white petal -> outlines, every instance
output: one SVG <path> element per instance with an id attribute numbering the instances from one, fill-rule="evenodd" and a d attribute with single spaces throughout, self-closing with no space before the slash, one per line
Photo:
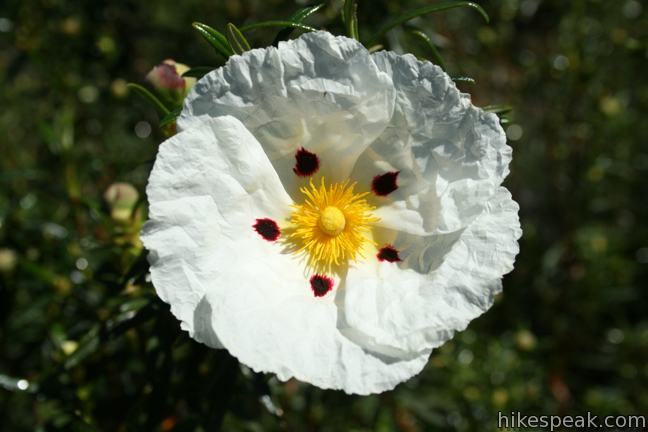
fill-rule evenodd
<path id="1" fill-rule="evenodd" d="M 396 104 L 392 121 L 385 131 L 360 157 L 353 171 L 353 178 L 368 186 L 374 176 L 390 171 L 401 171 L 398 177 L 399 189 L 385 198 L 377 197 L 382 226 L 420 235 L 457 231 L 466 226 L 481 213 L 484 206 L 508 173 L 511 151 L 496 115 L 487 113 L 471 105 L 469 95 L 460 93 L 448 75 L 430 62 L 422 62 L 410 55 L 401 56 L 390 52 L 380 52 L 372 55 L 379 68 L 391 76 L 396 90 Z"/>
<path id="2" fill-rule="evenodd" d="M 320 157 L 320 172 L 330 181 L 340 181 L 346 179 L 359 154 L 381 133 L 391 118 L 394 104 L 393 88 L 389 77 L 378 69 L 367 50 L 355 40 L 343 37 L 335 37 L 326 32 L 313 32 L 294 40 L 280 43 L 278 48 L 255 49 L 229 59 L 226 65 L 208 74 L 195 85 L 186 99 L 184 108 L 178 122 L 179 129 L 187 130 L 205 118 L 226 115 L 237 117 L 259 141 L 275 167 L 287 191 L 294 196 L 298 186 L 307 180 L 298 178 L 292 171 L 296 151 L 302 146 Z"/>
<path id="3" fill-rule="evenodd" d="M 512 269 L 513 260 L 518 250 L 517 239 L 521 233 L 517 216 L 517 205 L 500 185 L 507 174 L 511 153 L 497 117 L 472 106 L 468 95 L 461 94 L 448 76 L 439 68 L 428 62 L 420 62 L 410 55 L 400 56 L 393 53 L 383 52 L 373 55 L 378 66 L 392 77 L 396 92 L 396 105 L 391 123 L 384 132 L 359 158 L 352 175 L 367 189 L 373 177 L 388 172 L 398 171 L 398 189 L 385 197 L 374 197 L 380 222 L 374 233 L 378 245 L 393 244 L 399 251 L 402 263 L 391 263 L 374 261 L 351 268 L 344 283 L 344 320 L 349 326 L 345 334 L 374 351 L 396 356 L 409 355 L 441 345 L 492 305 L 493 295 L 501 290 L 501 276 Z"/>
<path id="4" fill-rule="evenodd" d="M 161 145 L 147 188 L 150 205 L 150 220 L 146 223 L 141 237 L 150 254 L 152 280 L 159 296 L 171 306 L 172 311 L 182 323 L 182 327 L 198 340 L 215 347 L 219 346 L 218 339 L 211 328 L 211 323 L 204 320 L 198 308 L 206 292 L 214 286 L 208 282 L 220 272 L 228 270 L 225 262 L 245 257 L 227 257 L 227 251 L 220 247 L 223 238 L 236 239 L 241 231 L 259 237 L 252 227 L 257 219 L 267 217 L 280 221 L 286 217 L 292 202 L 282 187 L 278 177 L 259 144 L 240 122 L 232 117 L 222 117 L 209 120 L 192 129 L 179 133 Z M 260 240 L 262 248 L 272 247 L 266 241 Z"/>
<path id="5" fill-rule="evenodd" d="M 338 318 L 339 311 L 335 296 L 341 292 L 337 289 L 321 298 L 314 297 L 308 286 L 308 281 L 292 255 L 264 255 L 240 242 L 232 242 L 231 254 L 246 253 L 246 262 L 228 263 L 229 271 L 220 275 L 215 283 L 228 288 L 209 292 L 207 299 L 212 308 L 213 328 L 228 351 L 257 372 L 273 372 L 283 381 L 293 377 L 326 389 L 341 389 L 348 393 L 366 394 L 382 392 L 420 372 L 427 361 L 430 350 L 425 350 L 409 356 L 393 356 L 369 352 L 345 336 L 346 332 Z"/>
<path id="6" fill-rule="evenodd" d="M 362 335 L 357 342 L 369 341 L 367 347 L 375 351 L 398 354 L 419 352 L 423 347 L 432 348 L 440 345 L 451 338 L 454 332 L 465 328 L 469 322 L 492 306 L 493 296 L 501 290 L 501 276 L 512 270 L 515 256 L 518 251 L 517 240 L 521 234 L 518 216 L 518 207 L 505 188 L 500 188 L 485 206 L 485 210 L 466 228 L 459 232 L 424 237 L 394 232 L 391 240 L 403 259 L 402 263 L 369 262 L 350 269 L 345 282 L 344 316 L 346 323 L 354 330 L 348 334 Z"/>
<path id="7" fill-rule="evenodd" d="M 211 322 L 205 318 L 202 302 L 207 288 L 203 281 L 209 280 L 217 269 L 210 267 L 212 260 L 209 251 L 218 245 L 220 234 L 219 225 L 213 215 L 219 213 L 211 197 L 202 196 L 152 203 L 150 207 L 150 219 L 145 225 L 141 235 L 142 240 L 149 252 L 150 270 L 153 284 L 159 297 L 171 306 L 171 311 L 181 322 L 182 329 L 187 331 L 193 338 L 214 348 L 222 348 L 221 344 L 211 327 Z"/>
<path id="8" fill-rule="evenodd" d="M 258 371 L 274 372 L 283 380 L 296 377 L 324 388 L 342 389 L 350 393 L 368 394 L 386 390 L 418 373 L 427 361 L 429 350 L 396 357 L 367 351 L 346 336 L 343 321 L 338 320 L 337 287 L 325 297 L 317 298 L 312 293 L 303 262 L 284 250 L 280 242 L 271 243 L 262 239 L 252 228 L 256 218 L 269 216 L 281 221 L 290 210 L 291 201 L 282 189 L 278 178 L 260 145 L 238 120 L 231 117 L 222 117 L 209 120 L 179 134 L 162 144 L 147 189 L 150 202 L 150 220 L 143 231 L 142 239 L 150 254 L 152 280 L 159 296 L 170 305 L 172 311 L 192 337 L 212 347 L 225 347 L 245 364 Z"/>

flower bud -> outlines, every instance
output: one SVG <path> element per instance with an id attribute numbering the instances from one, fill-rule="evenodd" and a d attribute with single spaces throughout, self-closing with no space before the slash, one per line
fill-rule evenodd
<path id="1" fill-rule="evenodd" d="M 104 192 L 104 198 L 109 207 L 112 219 L 119 222 L 127 222 L 131 216 L 134 208 L 139 198 L 139 194 L 133 186 L 127 183 L 114 183 Z"/>
<path id="2" fill-rule="evenodd" d="M 188 66 L 180 63 L 176 63 L 173 59 L 168 59 L 156 66 L 147 74 L 146 79 L 152 84 L 155 89 L 164 95 L 176 101 L 181 101 L 195 83 L 197 79 L 190 77 L 182 77 L 182 74 L 189 70 Z"/>

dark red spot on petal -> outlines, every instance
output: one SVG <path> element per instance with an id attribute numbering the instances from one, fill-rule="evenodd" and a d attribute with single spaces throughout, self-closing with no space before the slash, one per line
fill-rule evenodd
<path id="1" fill-rule="evenodd" d="M 394 172 L 390 172 L 380 175 L 375 176 L 372 182 L 372 190 L 376 195 L 381 196 L 385 196 L 396 190 L 398 187 L 397 182 L 397 178 L 399 171 Z"/>
<path id="2" fill-rule="evenodd" d="M 398 250 L 391 245 L 387 245 L 379 250 L 378 255 L 377 253 L 377 258 L 382 262 L 386 261 L 391 263 L 396 262 L 400 262 L 401 260 Z"/>
<path id="3" fill-rule="evenodd" d="M 278 239 L 280 235 L 281 231 L 276 222 L 271 219 L 267 218 L 263 218 L 261 219 L 256 219 L 256 223 L 252 226 L 265 240 L 270 241 L 274 241 Z"/>
<path id="4" fill-rule="evenodd" d="M 332 290 L 334 282 L 333 279 L 323 275 L 315 274 L 310 279 L 310 283 L 313 294 L 317 297 L 321 297 L 325 295 Z"/>
<path id="5" fill-rule="evenodd" d="M 296 162 L 293 170 L 296 175 L 303 177 L 310 176 L 317 172 L 319 168 L 319 159 L 316 154 L 308 151 L 301 147 L 295 155 Z"/>

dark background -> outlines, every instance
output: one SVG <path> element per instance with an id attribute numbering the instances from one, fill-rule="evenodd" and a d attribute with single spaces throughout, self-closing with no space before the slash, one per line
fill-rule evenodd
<path id="1" fill-rule="evenodd" d="M 514 272 L 504 278 L 504 292 L 491 310 L 433 354 L 422 374 L 386 393 L 362 398 L 251 373 L 222 351 L 210 350 L 189 339 L 143 277 L 147 267 L 136 235 L 145 212 L 144 202 L 126 223 L 115 221 L 102 195 L 112 182 L 130 182 L 142 194 L 161 136 L 155 111 L 125 87 L 127 82 L 144 83 L 144 75 L 165 57 L 195 66 L 218 66 L 224 63 L 190 26 L 198 20 L 223 30 L 228 20 L 236 24 L 288 17 L 305 2 L 188 0 L 138 1 L 3 0 L 0 13 L 0 431 L 96 430 L 187 431 L 233 430 L 238 431 L 287 430 L 359 431 L 496 430 L 497 411 L 521 411 L 526 414 L 648 414 L 648 299 L 648 203 L 648 2 L 632 0 L 508 0 L 480 2 L 492 19 L 487 25 L 473 9 L 454 9 L 415 20 L 437 43 L 452 76 L 471 76 L 477 82 L 458 84 L 479 105 L 509 103 L 514 109 L 505 126 L 515 155 L 506 184 L 519 204 L 524 233 Z M 360 31 L 365 40 L 389 17 L 432 1 L 359 1 Z M 342 35 L 338 2 L 330 2 L 307 22 Z M 383 42 L 387 48 L 428 56 L 425 48 L 396 28 Z M 268 46 L 276 33 L 275 28 L 246 33 L 253 46 Z"/>

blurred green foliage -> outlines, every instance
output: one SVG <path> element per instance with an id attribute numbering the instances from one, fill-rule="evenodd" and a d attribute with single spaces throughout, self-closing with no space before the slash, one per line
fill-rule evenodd
<path id="1" fill-rule="evenodd" d="M 476 83 L 458 82 L 478 105 L 510 103 L 515 109 L 505 120 L 514 158 L 507 184 L 520 204 L 524 235 L 514 272 L 504 278 L 504 291 L 493 308 L 448 344 L 435 351 L 423 373 L 389 393 L 361 398 L 251 373 L 222 351 L 211 350 L 189 339 L 144 278 L 146 263 L 136 234 L 146 211 L 142 196 L 158 143 L 163 139 L 154 110 L 128 92 L 127 81 L 142 83 L 147 72 L 166 57 L 194 66 L 220 66 L 223 61 L 190 26 L 196 20 L 225 31 L 227 21 L 240 26 L 262 20 L 288 18 L 305 3 L 275 0 L 209 1 L 4 0 L 0 6 L 0 216 L 0 431 L 93 430 L 231 431 L 292 430 L 355 431 L 496 430 L 497 411 L 533 414 L 646 414 L 648 410 L 648 224 L 648 121 L 648 4 L 635 0 L 496 0 L 479 2 L 492 18 L 489 25 L 472 10 L 454 9 L 410 22 L 427 35 L 441 53 L 451 76 L 472 76 Z M 360 1 L 358 12 L 360 36 L 365 41 L 392 17 L 430 1 Z M 380 40 L 385 47 L 426 57 L 437 55 L 420 39 L 397 27 Z M 113 182 L 129 182 L 137 188 L 140 199 L 117 218 L 103 195 Z M 307 20 L 307 24 L 344 34 L 339 12 L 343 2 L 331 2 Z M 268 46 L 279 29 L 263 28 L 245 33 L 252 46 Z"/>

